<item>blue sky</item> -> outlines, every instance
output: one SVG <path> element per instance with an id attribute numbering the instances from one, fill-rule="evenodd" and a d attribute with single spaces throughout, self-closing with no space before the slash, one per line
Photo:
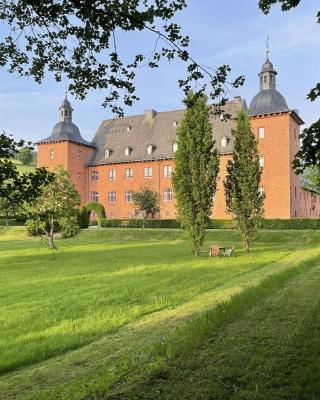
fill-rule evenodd
<path id="1" fill-rule="evenodd" d="M 183 27 L 183 32 L 191 37 L 190 52 L 200 63 L 215 68 L 222 64 L 230 64 L 234 77 L 243 74 L 247 77 L 244 87 L 231 93 L 230 97 L 239 95 L 247 100 L 248 105 L 258 89 L 258 73 L 265 58 L 265 46 L 266 34 L 270 35 L 270 58 L 278 72 L 278 89 L 285 97 L 290 108 L 299 109 L 301 116 L 308 125 L 320 117 L 320 100 L 312 103 L 306 99 L 307 92 L 320 80 L 320 25 L 316 23 L 317 8 L 314 0 L 303 0 L 301 5 L 291 12 L 282 13 L 277 5 L 268 16 L 263 15 L 257 6 L 258 0 L 189 0 L 187 9 L 177 15 L 176 19 Z M 63 98 L 65 82 L 58 84 L 50 76 L 40 85 L 27 78 L 20 78 L 0 68 L 0 128 L 16 137 L 35 141 L 50 135 L 53 126 L 58 120 L 58 108 Z M 151 70 L 144 68 L 138 71 L 136 83 L 138 94 L 141 100 L 125 111 L 127 115 L 143 113 L 145 109 L 153 108 L 159 111 L 181 108 L 182 92 L 178 87 L 177 80 L 185 75 L 185 66 L 179 62 L 164 62 L 158 70 Z M 90 141 L 102 120 L 113 117 L 111 110 L 102 108 L 103 92 L 92 91 L 83 102 L 69 97 L 74 109 L 73 121 L 78 125 L 84 138 Z M 125 55 L 151 51 L 155 39 L 148 33 L 126 34 L 118 31 L 117 36 L 119 51 Z"/>

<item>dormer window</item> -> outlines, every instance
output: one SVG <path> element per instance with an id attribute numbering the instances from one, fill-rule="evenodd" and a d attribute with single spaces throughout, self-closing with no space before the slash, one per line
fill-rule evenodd
<path id="1" fill-rule="evenodd" d="M 178 149 L 178 142 L 174 142 L 172 146 L 173 153 L 177 153 L 176 152 Z"/>
<path id="2" fill-rule="evenodd" d="M 226 136 L 222 136 L 220 142 L 221 148 L 227 147 L 227 145 L 229 141 L 228 137 Z"/>
<path id="3" fill-rule="evenodd" d="M 178 125 L 178 121 L 174 121 L 173 123 L 173 127 L 177 127 Z"/>
<path id="4" fill-rule="evenodd" d="M 68 116 L 68 110 L 65 110 L 65 116 Z"/>
<path id="5" fill-rule="evenodd" d="M 126 132 L 130 132 L 132 128 L 130 125 L 128 125 L 126 130 L 128 131 Z"/>
<path id="6" fill-rule="evenodd" d="M 147 146 L 147 154 L 150 155 L 153 153 L 156 147 L 150 144 Z"/>
<path id="7" fill-rule="evenodd" d="M 112 152 L 113 151 L 109 148 L 106 148 L 105 151 L 105 158 L 109 158 Z"/>
<path id="8" fill-rule="evenodd" d="M 124 154 L 125 152 L 125 156 L 129 156 L 132 151 L 132 148 L 127 146 L 126 148 L 125 146 Z"/>

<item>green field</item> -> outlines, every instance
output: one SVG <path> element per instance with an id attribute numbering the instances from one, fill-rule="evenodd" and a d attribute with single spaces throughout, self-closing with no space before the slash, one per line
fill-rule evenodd
<path id="1" fill-rule="evenodd" d="M 36 166 L 34 165 L 23 165 L 20 161 L 16 160 L 14 160 L 14 164 L 15 163 L 20 174 L 28 172 L 34 172 L 36 168 Z"/>
<path id="2" fill-rule="evenodd" d="M 208 392 L 216 395 L 211 399 L 299 399 L 304 397 L 261 397 L 275 386 L 271 378 L 269 383 L 264 377 L 282 360 L 289 369 L 292 346 L 308 351 L 314 346 L 312 333 L 318 328 L 317 322 L 320 300 L 320 244 L 320 233 L 316 231 L 263 231 L 254 244 L 251 254 L 244 253 L 237 231 L 212 231 L 208 233 L 206 246 L 213 241 L 225 246 L 236 245 L 236 257 L 213 259 L 206 257 L 196 258 L 190 255 L 190 247 L 180 230 L 90 229 L 71 239 L 58 241 L 59 252 L 55 257 L 44 247 L 39 239 L 26 237 L 23 228 L 13 227 L 8 228 L 0 227 L 0 399 L 77 399 L 110 398 L 119 399 L 136 398 L 183 399 L 208 398 Z M 319 373 L 319 369 L 305 372 L 304 377 L 309 377 L 310 394 L 314 388 L 311 383 Z M 282 274 L 264 289 L 258 285 L 269 277 Z M 310 326 L 303 342 L 300 327 L 306 329 Z M 221 312 L 220 302 L 230 306 Z M 258 287 L 257 292 L 251 293 L 249 287 Z M 274 378 L 282 380 L 280 372 Z M 297 369 L 295 380 L 302 371 Z M 207 309 L 211 311 L 199 319 Z M 198 373 L 193 374 L 193 364 Z M 282 379 L 289 379 L 286 373 Z"/>

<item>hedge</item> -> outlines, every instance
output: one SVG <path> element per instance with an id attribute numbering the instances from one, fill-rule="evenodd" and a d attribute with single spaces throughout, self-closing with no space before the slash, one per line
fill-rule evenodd
<path id="1" fill-rule="evenodd" d="M 181 225 L 179 221 L 172 219 L 161 220 L 155 219 L 150 220 L 136 219 L 123 220 L 115 219 L 101 219 L 101 226 L 106 227 L 118 227 L 141 228 L 144 226 L 146 228 L 181 228 Z M 267 219 L 262 221 L 261 229 L 287 230 L 315 230 L 320 229 L 320 219 Z M 237 229 L 234 220 L 216 220 L 210 220 L 208 228 L 211 229 Z"/>

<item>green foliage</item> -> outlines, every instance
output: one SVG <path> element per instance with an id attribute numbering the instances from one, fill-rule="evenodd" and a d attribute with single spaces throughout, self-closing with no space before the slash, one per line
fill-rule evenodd
<path id="1" fill-rule="evenodd" d="M 320 169 L 320 118 L 319 120 L 306 129 L 304 129 L 300 136 L 301 142 L 301 148 L 297 153 L 295 158 L 293 162 L 293 167 L 298 171 L 296 172 L 302 174 L 307 167 L 315 167 Z"/>
<path id="2" fill-rule="evenodd" d="M 98 221 L 98 225 L 102 226 L 101 225 L 101 220 L 106 219 L 106 215 L 104 206 L 100 203 L 96 202 L 88 202 L 82 209 L 81 214 L 83 214 L 83 226 L 85 227 L 89 227 L 85 225 L 87 225 L 87 222 L 89 226 L 90 220 L 90 214 L 92 211 L 96 212 Z M 87 218 L 85 215 L 86 212 Z"/>
<path id="3" fill-rule="evenodd" d="M 103 219 L 100 221 L 101 227 L 103 227 L 107 228 L 112 227 L 120 227 L 124 226 L 123 221 L 118 219 Z"/>
<path id="4" fill-rule="evenodd" d="M 124 386 L 126 378 L 145 382 L 145 371 L 149 372 L 159 360 L 153 349 L 161 347 L 171 333 L 175 331 L 177 340 L 172 342 L 168 353 L 178 354 L 185 336 L 179 335 L 184 323 L 191 323 L 201 315 L 205 318 L 207 311 L 216 309 L 217 305 L 228 301 L 236 294 L 256 285 L 268 276 L 292 269 L 298 264 L 308 267 L 319 264 L 320 232 L 260 232 L 249 256 L 242 248 L 240 236 L 236 230 L 207 232 L 206 248 L 213 241 L 228 247 L 235 245 L 237 250 L 234 258 L 190 257 L 189 244 L 183 232 L 172 230 L 157 230 L 129 229 L 87 230 L 70 239 L 57 239 L 61 252 L 58 258 L 53 259 L 38 239 L 26 237 L 24 228 L 0 227 L 0 269 L 7 279 L 0 280 L 0 314 L 5 322 L 0 345 L 0 394 L 7 400 L 23 398 L 40 400 L 49 399 L 81 400 L 92 398 L 120 398 L 112 395 L 112 391 Z M 260 329 L 265 316 L 272 320 L 273 314 L 268 302 L 263 302 L 268 310 L 259 317 L 259 307 L 253 319 L 246 311 L 247 318 L 242 325 L 244 334 L 239 345 L 239 352 L 247 342 L 249 354 L 261 356 L 261 351 L 252 352 L 251 339 L 248 343 L 248 322 L 251 318 L 263 338 L 261 349 L 277 354 L 266 346 L 265 331 Z M 207 349 L 212 349 L 208 364 L 198 360 L 204 367 L 225 365 L 225 358 L 221 364 L 212 363 L 212 352 L 220 349 L 228 359 L 239 354 L 232 346 L 215 346 L 213 339 Z M 241 336 L 238 323 L 232 334 L 223 336 L 231 342 Z M 277 335 L 280 326 L 287 330 L 303 324 L 272 324 Z M 258 375 L 262 369 L 256 370 L 257 363 L 247 363 L 239 356 L 242 365 L 249 365 Z M 302 305 L 301 301 L 309 293 L 306 289 L 295 304 Z M 191 327 L 190 336 L 196 343 L 199 337 Z M 317 301 L 316 291 L 312 291 L 313 307 Z M 310 276 L 311 268 L 306 268 L 303 277 Z M 192 356 L 190 365 L 193 369 L 197 358 Z M 243 302 L 238 298 L 236 311 L 240 309 Z M 241 315 L 231 314 L 232 323 Z M 210 340 L 218 331 L 212 330 Z M 283 312 L 280 317 L 292 314 Z M 169 379 L 161 379 L 165 385 Z M 229 380 L 224 383 L 230 388 Z M 301 318 L 308 313 L 300 313 Z M 187 357 L 180 362 L 188 362 Z M 230 378 L 229 363 L 227 373 Z"/>
<path id="5" fill-rule="evenodd" d="M 309 218 L 302 219 L 298 219 L 265 219 L 261 221 L 261 229 L 288 230 L 320 230 L 320 219 L 307 219 Z"/>
<path id="6" fill-rule="evenodd" d="M 53 175 L 43 168 L 39 168 L 32 172 L 20 174 L 18 169 L 14 161 L 14 156 L 26 146 L 31 149 L 31 142 L 26 143 L 22 140 L 18 142 L 15 141 L 4 133 L 0 134 L 0 197 L 6 198 L 13 208 L 21 207 L 24 202 L 33 201 L 39 194 L 43 185 L 53 180 Z"/>
<path id="7" fill-rule="evenodd" d="M 181 226 L 180 222 L 176 220 L 171 219 L 163 220 L 156 219 L 150 220 L 145 221 L 140 219 L 130 219 L 127 226 L 130 228 L 180 228 Z"/>
<path id="8" fill-rule="evenodd" d="M 196 82 L 201 89 L 210 86 L 212 97 L 221 96 L 226 93 L 225 87 L 229 85 L 228 74 L 231 68 L 225 64 L 214 73 L 203 67 L 190 57 L 188 51 L 189 37 L 182 35 L 180 26 L 173 21 L 174 16 L 187 6 L 186 0 L 169 0 L 153 1 L 149 0 L 121 1 L 106 1 L 94 0 L 83 2 L 67 0 L 63 1 L 43 0 L 36 2 L 9 0 L 0 2 L 0 19 L 3 25 L 3 29 L 6 33 L 0 42 L 0 66 L 7 66 L 9 71 L 33 77 L 40 84 L 48 70 L 52 73 L 59 83 L 64 76 L 70 83 L 69 90 L 83 100 L 90 89 L 100 89 L 107 93 L 103 106 L 110 106 L 113 112 L 123 115 L 123 108 L 118 105 L 121 98 L 126 106 L 130 106 L 137 100 L 135 84 L 136 69 L 144 65 L 153 68 L 158 68 L 162 59 L 172 60 L 178 58 L 187 64 L 187 78 L 179 80 L 179 86 L 187 90 Z M 136 54 L 129 58 L 120 56 L 117 50 L 117 33 L 129 35 L 135 31 L 137 36 L 143 30 L 154 36 L 155 44 L 154 49 L 144 55 L 138 49 L 140 41 L 136 41 L 137 45 Z M 244 77 L 238 77 L 230 86 L 237 87 L 243 83 Z"/>
<path id="9" fill-rule="evenodd" d="M 313 192 L 320 193 L 320 163 L 319 166 L 312 166 L 308 167 L 303 171 L 302 184 L 303 188 L 307 190 L 309 190 Z"/>
<path id="10" fill-rule="evenodd" d="M 209 120 L 210 110 L 207 104 L 207 98 L 203 95 L 198 96 L 190 92 L 185 100 L 187 108 L 185 114 L 177 131 L 179 144 L 178 149 L 175 155 L 175 171 L 172 179 L 177 206 L 178 216 L 182 225 L 186 230 L 192 242 L 192 247 L 194 254 L 199 255 L 205 235 L 205 230 L 208 224 L 212 209 L 213 199 L 216 189 L 216 182 L 219 169 L 219 157 L 218 152 L 214 147 L 215 143 L 212 134 L 212 126 Z"/>
<path id="11" fill-rule="evenodd" d="M 85 205 L 80 209 L 78 216 L 79 220 L 79 225 L 81 229 L 86 229 L 89 227 L 90 213 L 87 209 Z"/>
<path id="12" fill-rule="evenodd" d="M 79 227 L 78 222 L 78 212 L 75 207 L 79 205 L 80 197 L 72 182 L 70 180 L 69 174 L 61 168 L 57 172 L 54 177 L 54 181 L 42 187 L 41 193 L 39 197 L 31 202 L 23 206 L 26 211 L 27 217 L 26 227 L 28 231 L 44 238 L 49 248 L 56 249 L 56 245 L 54 239 L 54 232 L 59 229 L 62 233 L 63 237 L 69 237 L 75 235 Z"/>
<path id="13" fill-rule="evenodd" d="M 17 159 L 24 165 L 29 165 L 32 163 L 33 159 L 33 157 L 31 149 L 27 147 L 23 148 L 22 148 L 17 155 Z"/>
<path id="14" fill-rule="evenodd" d="M 234 147 L 233 159 L 228 161 L 227 168 L 227 176 L 224 185 L 225 189 L 227 210 L 232 214 L 237 226 L 240 231 L 244 241 L 247 251 L 249 251 L 251 239 L 256 235 L 263 215 L 263 203 L 265 196 L 260 190 L 260 185 L 262 170 L 259 163 L 258 143 L 251 129 L 249 116 L 242 110 L 238 112 L 237 121 L 237 126 L 233 133 L 235 142 Z"/>
<path id="15" fill-rule="evenodd" d="M 133 203 L 136 208 L 142 213 L 144 220 L 148 218 L 149 216 L 153 217 L 160 209 L 159 205 L 160 201 L 160 198 L 158 193 L 152 190 L 147 187 L 142 187 L 139 191 L 133 192 L 132 197 Z"/>

